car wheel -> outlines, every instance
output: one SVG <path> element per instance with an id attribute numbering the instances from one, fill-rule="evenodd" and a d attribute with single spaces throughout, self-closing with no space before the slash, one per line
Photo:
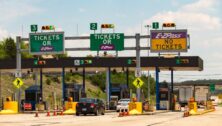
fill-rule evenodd
<path id="1" fill-rule="evenodd" d="M 98 116 L 99 113 L 98 108 L 95 113 L 95 116 Z"/>
<path id="2" fill-rule="evenodd" d="M 79 113 L 76 113 L 76 116 L 79 116 Z"/>
<path id="3" fill-rule="evenodd" d="M 105 115 L 105 111 L 104 108 L 101 114 L 101 115 Z"/>

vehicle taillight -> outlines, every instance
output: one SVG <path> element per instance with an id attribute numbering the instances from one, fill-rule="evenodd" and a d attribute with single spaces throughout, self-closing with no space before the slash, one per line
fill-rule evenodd
<path id="1" fill-rule="evenodd" d="M 95 107 L 95 104 L 91 103 L 90 107 L 93 108 Z"/>

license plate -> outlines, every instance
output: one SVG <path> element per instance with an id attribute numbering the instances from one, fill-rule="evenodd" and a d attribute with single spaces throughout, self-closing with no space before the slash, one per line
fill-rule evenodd
<path id="1" fill-rule="evenodd" d="M 87 109 L 86 108 L 82 108 L 82 111 L 86 111 Z"/>

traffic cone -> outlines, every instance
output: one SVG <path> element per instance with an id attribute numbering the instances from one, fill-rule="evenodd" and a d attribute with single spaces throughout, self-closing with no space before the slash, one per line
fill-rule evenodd
<path id="1" fill-rule="evenodd" d="M 189 115 L 189 111 L 187 106 L 185 106 L 184 114 L 183 117 L 188 117 Z"/>
<path id="2" fill-rule="evenodd" d="M 122 117 L 123 115 L 123 113 L 121 109 L 119 111 L 119 117 Z"/>
<path id="3" fill-rule="evenodd" d="M 50 108 L 48 108 L 47 113 L 46 117 L 47 115 L 49 118 L 50 114 Z"/>
<path id="4" fill-rule="evenodd" d="M 35 115 L 35 117 L 39 117 L 38 112 L 38 108 L 36 108 Z"/>
<path id="5" fill-rule="evenodd" d="M 123 115 L 128 116 L 129 116 L 129 114 L 128 109 L 125 109 L 125 114 Z"/>
<path id="6" fill-rule="evenodd" d="M 57 116 L 57 111 L 55 107 L 53 114 L 53 116 Z"/>
<path id="7" fill-rule="evenodd" d="M 61 116 L 64 115 L 63 110 L 64 112 L 63 108 L 62 106 L 60 114 Z"/>

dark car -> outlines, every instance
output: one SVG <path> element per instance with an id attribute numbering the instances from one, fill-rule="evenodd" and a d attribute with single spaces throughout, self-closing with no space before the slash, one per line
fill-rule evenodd
<path id="1" fill-rule="evenodd" d="M 96 115 L 96 116 L 100 114 L 103 115 L 105 114 L 105 105 L 103 101 L 99 99 L 95 98 L 81 98 L 79 102 L 78 104 L 77 102 L 76 109 L 76 115 L 79 116 L 80 114 L 84 114 L 84 115 L 88 114 L 92 114 Z"/>

